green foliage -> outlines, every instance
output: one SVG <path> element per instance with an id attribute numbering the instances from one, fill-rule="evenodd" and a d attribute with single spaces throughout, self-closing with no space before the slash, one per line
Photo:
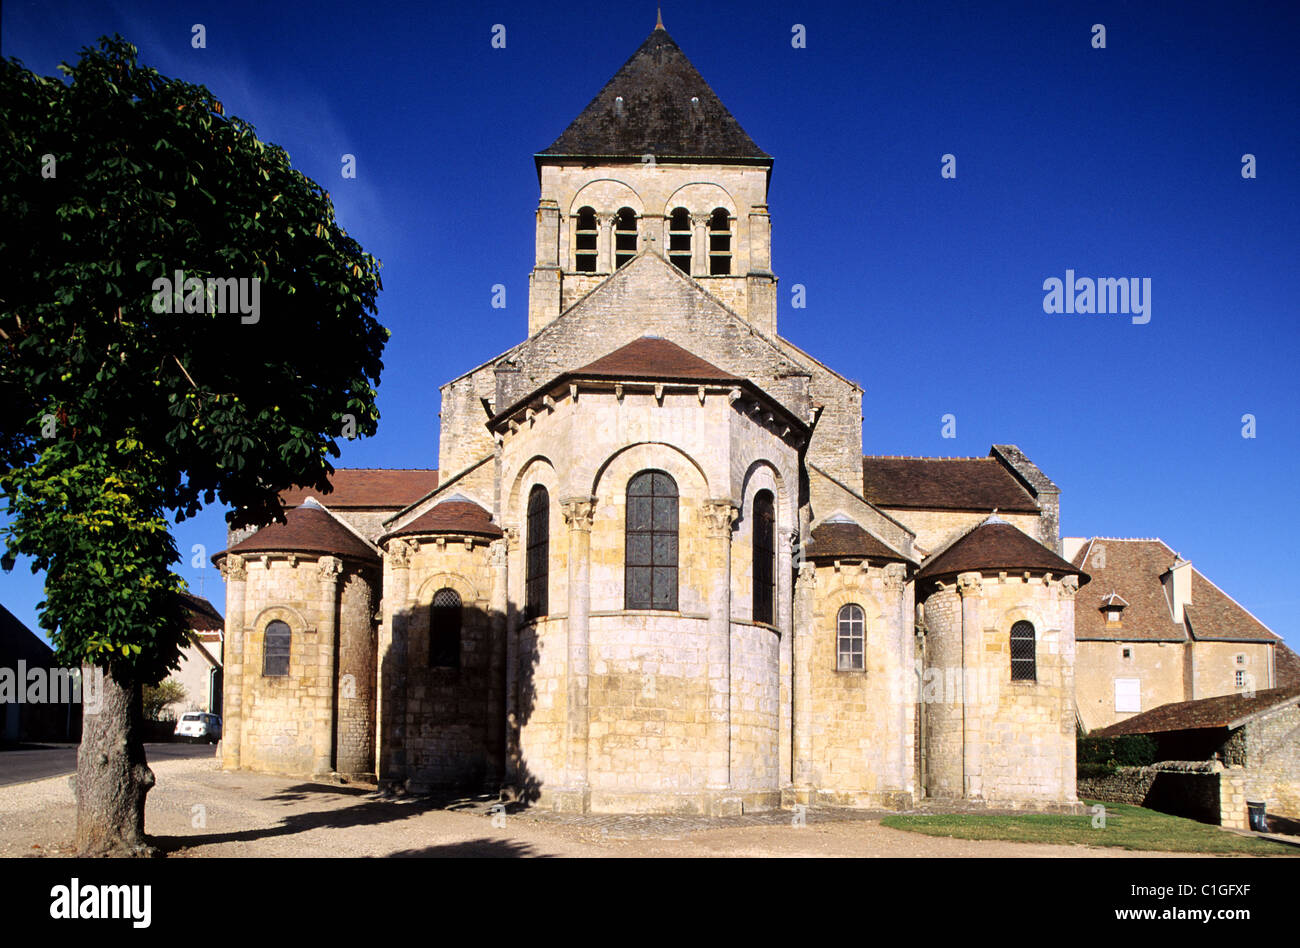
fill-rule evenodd
<path id="1" fill-rule="evenodd" d="M 259 140 L 250 124 L 230 115 L 208 89 L 166 77 L 137 63 L 135 47 L 116 36 L 83 51 L 64 79 L 37 76 L 12 59 L 0 62 L 0 377 L 0 485 L 13 520 L 6 529 L 6 568 L 20 552 L 49 572 L 40 620 L 65 662 L 106 661 L 140 681 L 157 681 L 174 664 L 183 633 L 174 615 L 176 553 L 166 518 L 185 519 L 219 498 L 235 527 L 284 519 L 277 494 L 294 484 L 324 488 L 348 414 L 359 436 L 373 435 L 379 418 L 374 399 L 387 333 L 374 318 L 379 264 L 339 227 L 327 192 L 292 168 L 284 150 Z M 260 316 L 246 324 L 238 313 L 156 313 L 156 280 L 182 270 L 187 277 L 260 280 Z"/>
<path id="2" fill-rule="evenodd" d="M 166 679 L 155 685 L 146 685 L 143 689 L 143 713 L 146 721 L 161 721 L 168 706 L 185 700 L 187 693 L 183 686 L 171 679 Z"/>
<path id="3" fill-rule="evenodd" d="M 1118 766 L 1146 766 L 1156 762 L 1158 748 L 1154 739 L 1144 733 L 1111 738 L 1097 737 L 1079 737 L 1076 743 L 1076 758 L 1080 776 L 1098 776 L 1114 773 Z M 1085 766 L 1089 768 L 1088 774 L 1083 773 Z"/>

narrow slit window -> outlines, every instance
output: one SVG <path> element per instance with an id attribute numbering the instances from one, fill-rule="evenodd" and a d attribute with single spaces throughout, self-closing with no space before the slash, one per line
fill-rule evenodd
<path id="1" fill-rule="evenodd" d="M 549 493 L 543 485 L 535 485 L 530 491 L 527 510 L 526 566 L 525 591 L 525 622 L 548 614 L 549 530 Z"/>
<path id="2" fill-rule="evenodd" d="M 753 617 L 754 621 L 772 624 L 774 620 L 775 574 L 775 524 L 774 499 L 771 491 L 763 490 L 756 494 L 753 506 Z"/>
<path id="3" fill-rule="evenodd" d="M 269 677 L 283 677 L 289 674 L 291 631 L 287 623 L 278 620 L 270 622 L 264 631 L 263 646 L 264 655 L 263 675 Z"/>

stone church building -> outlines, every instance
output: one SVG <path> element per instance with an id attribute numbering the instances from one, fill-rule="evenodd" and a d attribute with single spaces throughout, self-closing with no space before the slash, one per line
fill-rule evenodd
<path id="1" fill-rule="evenodd" d="M 229 548 L 215 557 L 227 578 L 224 766 L 293 774 L 357 776 L 416 791 L 445 786 L 498 789 L 560 811 L 726 814 L 803 803 L 903 808 L 926 797 L 1044 808 L 1075 805 L 1075 594 L 1088 575 L 1060 555 L 1059 488 L 1014 445 L 993 445 L 987 457 L 954 459 L 863 456 L 863 389 L 779 333 L 767 198 L 773 160 L 751 139 L 660 25 L 564 132 L 535 158 L 540 187 L 526 339 L 442 386 L 437 469 L 336 471 L 331 494 L 289 493 L 286 522 L 231 536 Z"/>

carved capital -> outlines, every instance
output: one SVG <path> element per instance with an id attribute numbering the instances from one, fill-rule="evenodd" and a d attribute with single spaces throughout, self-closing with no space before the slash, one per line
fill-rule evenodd
<path id="1" fill-rule="evenodd" d="M 514 549 L 518 548 L 520 541 L 520 527 L 517 525 L 507 525 L 502 527 L 506 549 L 507 552 Z"/>
<path id="2" fill-rule="evenodd" d="M 718 537 L 729 537 L 739 516 L 739 509 L 737 505 L 728 499 L 715 499 L 705 501 L 701 508 L 705 521 L 706 529 L 711 536 Z"/>
<path id="3" fill-rule="evenodd" d="M 1063 577 L 1060 582 L 1061 596 L 1066 599 L 1073 600 L 1078 591 L 1079 585 L 1079 579 L 1077 575 L 1068 575 Z"/>
<path id="4" fill-rule="evenodd" d="M 906 574 L 906 566 L 901 563 L 887 563 L 883 569 L 883 578 L 885 589 L 895 594 L 901 592 L 905 584 Z"/>
<path id="5" fill-rule="evenodd" d="M 236 554 L 228 554 L 222 561 L 219 568 L 223 578 L 228 582 L 247 580 L 247 563 L 243 556 Z"/>
<path id="6" fill-rule="evenodd" d="M 337 581 L 343 570 L 343 564 L 339 558 L 331 556 L 322 556 L 318 562 L 318 570 L 321 581 L 324 582 L 333 583 Z"/>
<path id="7" fill-rule="evenodd" d="M 982 590 L 982 577 L 980 573 L 976 572 L 966 572 L 958 575 L 957 580 L 957 587 L 959 594 L 964 598 L 969 595 L 979 595 Z"/>
<path id="8" fill-rule="evenodd" d="M 493 569 L 505 569 L 507 562 L 508 544 L 509 540 L 503 538 L 492 541 L 489 545 L 489 552 L 490 564 Z"/>
<path id="9" fill-rule="evenodd" d="M 390 541 L 386 544 L 385 553 L 388 566 L 395 569 L 405 569 L 409 567 L 411 557 L 418 547 L 413 541 L 399 538 Z"/>
<path id="10" fill-rule="evenodd" d="M 691 215 L 691 221 L 694 227 L 707 227 L 709 224 L 711 219 L 711 215 Z"/>
<path id="11" fill-rule="evenodd" d="M 796 582 L 801 591 L 805 589 L 810 590 L 816 586 L 816 567 L 814 563 L 806 561 L 799 565 Z"/>
<path id="12" fill-rule="evenodd" d="M 570 530 L 584 532 L 590 532 L 593 523 L 596 503 L 595 498 L 589 497 L 578 497 L 560 500 L 560 504 L 563 516 Z"/>

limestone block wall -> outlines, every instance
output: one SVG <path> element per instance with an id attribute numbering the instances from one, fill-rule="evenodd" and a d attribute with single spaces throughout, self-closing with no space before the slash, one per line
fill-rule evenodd
<path id="1" fill-rule="evenodd" d="M 504 636 L 504 616 L 494 614 L 491 601 L 493 580 L 488 545 L 482 538 L 440 537 L 413 537 L 416 549 L 410 559 L 410 596 L 405 605 L 407 620 L 405 727 L 406 776 L 412 788 L 478 786 L 501 775 L 492 773 L 491 758 L 505 737 L 494 727 L 491 704 L 493 680 L 502 677 L 504 649 L 494 649 L 497 639 Z M 432 604 L 437 591 L 452 588 L 461 599 L 459 668 L 435 667 L 430 664 Z"/>
<path id="2" fill-rule="evenodd" d="M 731 688 L 730 705 L 730 784 L 733 791 L 750 795 L 752 808 L 778 804 L 781 785 L 780 725 L 783 710 L 780 675 L 780 636 L 769 626 L 734 621 L 731 625 L 730 663 Z"/>
<path id="3" fill-rule="evenodd" d="M 243 616 L 240 673 L 226 676 L 225 705 L 237 707 L 238 754 L 224 753 L 227 765 L 268 772 L 306 775 L 333 770 L 335 711 L 337 696 L 337 628 L 340 595 L 339 580 L 367 586 L 366 572 L 327 556 L 321 559 L 291 555 L 271 555 L 248 560 L 243 609 L 234 613 Z M 264 640 L 267 627 L 275 620 L 285 621 L 291 632 L 288 676 L 265 676 Z M 353 619 L 353 642 L 359 636 Z M 226 738 L 235 739 L 228 728 Z"/>
<path id="4" fill-rule="evenodd" d="M 553 616 L 525 624 L 518 629 L 515 661 L 517 670 L 514 726 L 518 732 L 511 762 L 511 780 L 518 787 L 540 793 L 564 784 L 567 710 L 566 672 L 566 618 Z"/>
<path id="5" fill-rule="evenodd" d="M 1064 582 L 1036 577 L 967 573 L 958 578 L 956 592 L 961 602 L 954 602 L 952 586 L 926 599 L 927 665 L 920 688 L 928 724 L 928 765 L 931 797 L 960 796 L 1009 805 L 1075 803 L 1075 766 L 1073 577 Z M 1020 620 L 1031 621 L 1035 631 L 1036 680 L 1011 681 L 1010 630 Z M 956 696 L 950 690 L 960 681 Z"/>
<path id="6" fill-rule="evenodd" d="M 1222 642 L 1199 639 L 1194 642 L 1195 659 L 1192 672 L 1194 695 L 1188 695 L 1187 700 L 1241 693 L 1247 690 L 1260 691 L 1274 687 L 1272 663 L 1272 645 L 1262 642 Z M 1239 670 L 1245 672 L 1245 685 L 1236 685 L 1236 674 Z"/>
<path id="7" fill-rule="evenodd" d="M 1164 704 L 1186 700 L 1183 677 L 1185 644 L 1176 642 L 1103 641 L 1087 640 L 1077 642 L 1076 683 L 1076 702 L 1085 728 L 1091 731 L 1133 716 L 1134 712 L 1116 712 L 1115 707 L 1115 679 L 1140 679 L 1140 711 L 1147 711 Z M 1123 657 L 1126 649 L 1131 653 L 1128 658 Z"/>
<path id="8" fill-rule="evenodd" d="M 377 677 L 377 608 L 376 593 L 379 577 L 373 573 L 365 577 L 354 573 L 343 580 L 339 613 L 339 630 L 335 767 L 339 773 L 373 776 L 375 770 L 374 744 Z"/>
<path id="9" fill-rule="evenodd" d="M 1231 781 L 1232 791 L 1223 793 L 1224 824 L 1244 828 L 1246 817 L 1246 801 L 1264 801 L 1267 805 L 1267 812 L 1293 819 L 1300 819 L 1300 707 L 1293 705 L 1246 724 L 1246 754 L 1244 767 L 1228 767 L 1224 772 L 1225 781 Z"/>
<path id="10" fill-rule="evenodd" d="M 811 766 L 808 778 L 810 801 L 841 805 L 898 806 L 911 805 L 915 789 L 914 754 L 915 709 L 913 679 L 910 591 L 902 583 L 902 566 L 868 568 L 855 564 L 817 566 L 810 665 L 812 706 L 810 742 Z M 864 670 L 839 670 L 837 618 L 842 607 L 852 604 L 862 607 L 865 620 Z"/>

